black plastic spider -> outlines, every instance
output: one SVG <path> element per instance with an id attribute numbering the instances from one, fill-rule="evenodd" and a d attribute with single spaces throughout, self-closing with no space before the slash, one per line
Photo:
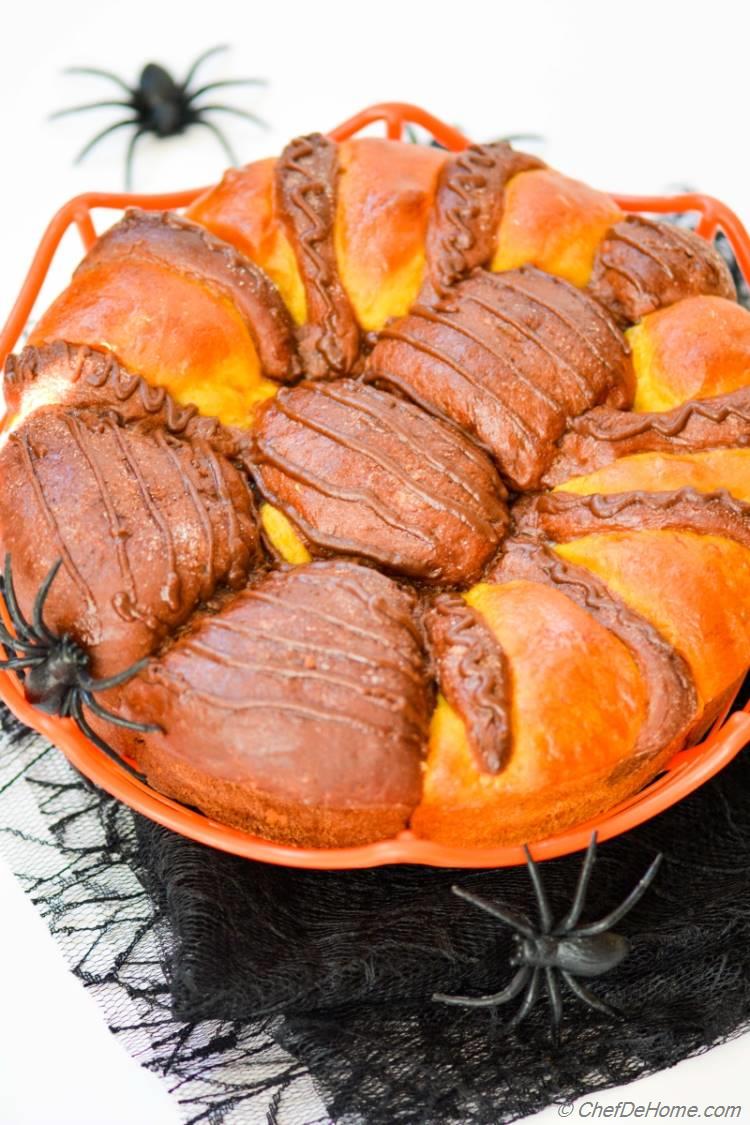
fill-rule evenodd
<path id="1" fill-rule="evenodd" d="M 65 108 L 52 114 L 51 119 L 106 106 L 126 108 L 133 111 L 134 116 L 118 121 L 99 132 L 84 147 L 75 159 L 75 163 L 82 161 L 101 140 L 112 132 L 132 125 L 136 128 L 129 142 L 126 158 L 126 189 L 131 189 L 133 156 L 138 139 L 148 132 L 162 139 L 180 134 L 193 125 L 200 125 L 210 130 L 220 142 L 231 164 L 237 164 L 237 159 L 224 133 L 211 121 L 205 118 L 205 113 L 218 112 L 234 114 L 266 128 L 266 123 L 256 115 L 238 107 L 220 104 L 195 105 L 196 99 L 215 89 L 240 85 L 265 85 L 264 80 L 252 78 L 229 79 L 212 82 L 194 89 L 190 87 L 198 69 L 209 57 L 228 48 L 224 46 L 217 46 L 201 54 L 191 66 L 183 82 L 176 82 L 167 69 L 156 63 L 149 63 L 142 69 L 137 86 L 132 88 L 122 79 L 109 71 L 88 67 L 71 67 L 65 73 L 89 74 L 104 77 L 114 82 L 128 95 L 127 100 L 106 100 Z"/>
<path id="2" fill-rule="evenodd" d="M 436 993 L 432 999 L 449 1004 L 473 1007 L 492 1007 L 509 1002 L 526 989 L 523 1002 L 506 1027 L 511 1029 L 525 1018 L 538 998 L 542 971 L 551 1006 L 554 1042 L 558 1041 L 563 1008 L 558 974 L 576 996 L 590 1007 L 611 1017 L 618 1018 L 621 1014 L 575 979 L 602 975 L 622 962 L 630 951 L 630 944 L 625 937 L 608 931 L 622 919 L 640 899 L 654 879 L 662 859 L 660 853 L 636 886 L 621 904 L 599 921 L 581 926 L 577 925 L 585 904 L 587 888 L 596 856 L 597 835 L 594 831 L 583 863 L 572 905 L 562 921 L 555 926 L 539 871 L 527 847 L 524 848 L 529 873 L 537 900 L 540 918 L 540 932 L 536 931 L 528 918 L 501 904 L 491 903 L 456 886 L 451 889 L 455 894 L 502 921 L 514 930 L 515 949 L 509 963 L 520 967 L 508 986 L 496 994 L 479 997 L 455 996 Z"/>
<path id="3" fill-rule="evenodd" d="M 94 744 L 131 774 L 141 778 L 91 727 L 84 713 L 84 706 L 100 718 L 125 728 L 140 732 L 159 731 L 160 727 L 126 719 L 108 711 L 95 698 L 95 694 L 124 683 L 138 673 L 148 662 L 140 660 L 116 675 L 103 679 L 94 679 L 89 674 L 89 656 L 68 633 L 59 637 L 52 633 L 45 623 L 43 613 L 46 600 L 62 561 L 58 560 L 50 570 L 39 589 L 33 607 L 31 625 L 24 617 L 18 604 L 13 582 L 10 555 L 6 554 L 0 592 L 16 634 L 11 634 L 0 619 L 0 644 L 7 658 L 0 661 L 0 669 L 17 671 L 23 680 L 26 699 L 45 713 L 73 718 L 81 730 Z"/>

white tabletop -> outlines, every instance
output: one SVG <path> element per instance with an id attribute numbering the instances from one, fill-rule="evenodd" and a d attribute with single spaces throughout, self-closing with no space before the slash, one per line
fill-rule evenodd
<path id="1" fill-rule="evenodd" d="M 197 53 L 217 43 L 231 43 L 232 51 L 207 63 L 204 78 L 251 75 L 269 79 L 269 87 L 229 91 L 224 99 L 258 112 L 272 124 L 267 133 L 228 115 L 221 122 L 244 161 L 272 153 L 296 133 L 329 128 L 371 102 L 394 99 L 419 103 L 481 140 L 524 131 L 548 138 L 539 151 L 549 163 L 609 190 L 644 194 L 687 183 L 721 197 L 749 221 L 747 138 L 746 28 L 734 0 L 704 4 L 632 0 L 628 3 L 478 0 L 462 5 L 444 0 L 383 0 L 371 5 L 327 1 L 263 4 L 185 0 L 179 4 L 104 0 L 15 3 L 1 13 L 0 120 L 4 145 L 0 197 L 0 321 L 11 306 L 42 228 L 62 201 L 84 190 L 121 190 L 127 131 L 113 134 L 78 168 L 71 158 L 95 132 L 116 119 L 118 111 L 104 109 L 50 123 L 45 116 L 58 107 L 109 97 L 115 90 L 102 78 L 61 76 L 63 67 L 75 64 L 110 68 L 132 83 L 145 61 L 160 61 L 182 76 Z M 94 1002 L 67 970 L 45 927 L 4 866 L 0 865 L 0 1121 L 5 1125 L 113 1125 L 126 1122 L 169 1125 L 178 1120 L 174 1104 L 159 1081 L 139 1068 L 110 1035 Z M 742 1105 L 747 1118 L 750 1035 L 668 1071 L 582 1103 L 561 1116 L 599 1119 L 605 1106 L 624 1102 L 620 1116 L 635 1117 L 631 1104 L 648 1106 L 645 1121 L 666 1115 L 655 1106 L 697 1105 L 699 1119 L 710 1105 Z M 163 143 L 145 137 L 136 157 L 136 187 L 147 192 L 211 183 L 221 172 L 224 158 L 212 135 L 199 130 Z M 49 292 L 59 291 L 78 251 L 73 238 L 50 280 Z M 562 1114 L 554 1107 L 539 1116 L 550 1121 Z M 34 988 L 30 993 L 28 966 L 33 963 Z"/>

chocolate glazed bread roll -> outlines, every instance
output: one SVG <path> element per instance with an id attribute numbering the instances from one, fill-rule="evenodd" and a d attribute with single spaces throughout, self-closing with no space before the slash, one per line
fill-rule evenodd
<path id="1" fill-rule="evenodd" d="M 106 678 L 150 653 L 221 586 L 240 587 L 259 558 L 259 539 L 253 500 L 243 476 L 209 438 L 218 436 L 212 423 L 207 437 L 202 419 L 183 419 L 173 404 L 157 412 L 161 425 L 147 410 L 139 411 L 132 395 L 128 401 L 134 416 L 128 421 L 113 407 L 44 406 L 34 410 L 5 437 L 0 452 L 0 553 L 10 555 L 18 601 L 28 620 L 39 587 L 59 559 L 63 563 L 45 604 L 45 623 L 57 635 L 69 634 L 88 654 L 93 675 Z M 170 427 L 168 417 L 178 419 L 175 430 Z"/>
<path id="2" fill-rule="evenodd" d="M 275 839 L 322 846 L 352 845 L 392 835 L 404 827 L 419 798 L 430 698 L 420 635 L 414 617 L 416 596 L 374 570 L 332 560 L 268 575 L 228 601 L 217 613 L 196 615 L 190 627 L 166 654 L 123 688 L 121 705 L 129 715 L 149 713 L 165 732 L 137 736 L 129 748 L 152 783 L 164 792 L 225 821 Z"/>
<path id="3" fill-rule="evenodd" d="M 390 571 L 434 583 L 457 583 L 476 578 L 500 543 L 508 524 L 505 490 L 490 460 L 455 428 L 390 395 L 347 379 L 331 384 L 305 383 L 279 394 L 264 409 L 257 425 L 252 469 L 264 499 L 281 509 L 298 529 L 307 547 L 315 554 L 342 553 L 372 560 Z"/>
<path id="4" fill-rule="evenodd" d="M 366 379 L 398 389 L 428 411 L 455 421 L 492 454 L 504 476 L 515 490 L 535 489 L 570 418 L 602 402 L 624 408 L 632 402 L 633 380 L 628 347 L 611 317 L 601 306 L 572 285 L 530 266 L 496 275 L 480 270 L 455 285 L 447 299 L 434 306 L 416 304 L 407 317 L 383 329 L 366 366 Z"/>

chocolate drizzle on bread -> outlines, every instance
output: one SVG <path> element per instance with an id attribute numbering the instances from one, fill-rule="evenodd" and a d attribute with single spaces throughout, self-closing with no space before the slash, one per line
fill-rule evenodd
<path id="1" fill-rule="evenodd" d="M 551 488 L 575 476 L 590 473 L 622 457 L 645 452 L 681 453 L 731 447 L 745 448 L 750 444 L 750 388 L 742 388 L 710 399 L 690 401 L 663 413 L 634 414 L 603 408 L 597 408 L 573 420 L 568 431 L 559 443 L 559 449 L 543 478 L 543 484 Z"/>
<path id="2" fill-rule="evenodd" d="M 308 323 L 298 330 L 300 350 L 307 375 L 312 378 L 326 378 L 350 373 L 359 355 L 359 330 L 351 304 L 339 277 L 334 244 L 334 227 L 336 204 L 337 146 L 319 133 L 293 141 L 286 147 L 277 165 L 276 184 L 279 206 L 290 240 L 295 248 L 307 298 Z"/>
<path id="3" fill-rule="evenodd" d="M 104 233 L 77 269 L 76 274 L 81 275 L 99 266 L 102 261 L 109 262 L 132 255 L 160 262 L 187 275 L 194 276 L 233 304 L 244 321 L 256 348 L 264 375 L 283 382 L 292 381 L 301 375 L 302 369 L 295 342 L 293 321 L 276 287 L 266 274 L 242 254 L 195 223 L 170 212 L 147 212 L 137 209 L 129 209 L 122 220 Z"/>
<path id="4" fill-rule="evenodd" d="M 427 277 L 419 298 L 422 303 L 443 298 L 451 287 L 475 268 L 487 265 L 494 253 L 502 214 L 505 184 L 517 173 L 545 166 L 537 158 L 514 150 L 504 141 L 485 145 L 474 145 L 447 160 L 440 173 L 434 206 L 428 226 L 426 242 Z"/>
<path id="5" fill-rule="evenodd" d="M 163 428 L 152 430 L 124 422 L 115 410 L 77 410 L 54 405 L 35 411 L 9 438 L 0 452 L 0 470 L 4 485 L 0 498 L 3 547 L 17 562 L 16 584 L 22 609 L 29 613 L 37 588 L 59 557 L 64 565 L 44 608 L 49 626 L 60 635 L 68 631 L 91 655 L 94 675 L 105 676 L 153 651 L 168 634 L 185 622 L 198 604 L 211 596 L 220 584 L 240 588 L 258 559 L 259 542 L 252 498 L 240 473 L 201 436 L 177 437 Z"/>
<path id="6" fill-rule="evenodd" d="M 522 535 L 541 534 L 550 540 L 560 542 L 604 531 L 647 530 L 685 530 L 732 539 L 750 549 L 750 505 L 736 499 L 724 489 L 704 494 L 689 487 L 664 493 L 638 491 L 604 495 L 578 495 L 559 491 L 526 498 L 514 508 L 515 528 Z"/>
<path id="7" fill-rule="evenodd" d="M 313 843 L 359 842 L 391 835 L 404 826 L 420 795 L 421 764 L 429 714 L 429 695 L 418 631 L 414 621 L 415 597 L 375 570 L 333 560 L 268 575 L 231 600 L 217 614 L 199 615 L 166 655 L 123 689 L 124 704 L 133 712 L 159 714 L 166 734 L 150 736 L 136 756 L 162 790 L 242 827 L 278 838 Z"/>
<path id="8" fill-rule="evenodd" d="M 710 244 L 692 232 L 671 224 L 649 220 L 641 216 L 630 215 L 611 229 L 596 254 L 588 291 L 608 309 L 619 323 L 625 326 L 635 323 L 647 314 L 687 297 L 702 294 L 711 294 L 736 300 L 736 291 L 731 274 L 724 260 Z"/>
<path id="9" fill-rule="evenodd" d="M 506 762 L 511 746 L 510 701 L 510 686 L 507 665 L 500 645 L 479 614 L 458 595 L 446 594 L 435 598 L 425 618 L 425 624 L 432 654 L 437 667 L 437 678 L 442 692 L 465 724 L 467 739 L 480 769 L 486 773 L 497 774 Z"/>
<path id="10" fill-rule="evenodd" d="M 490 460 L 454 427 L 429 417 L 413 405 L 348 379 L 331 384 L 306 383 L 281 393 L 265 407 L 255 435 L 254 474 L 261 493 L 292 520 L 312 552 L 337 552 L 369 559 L 393 571 L 431 582 L 466 582 L 476 578 L 498 546 L 507 527 L 506 493 Z"/>
<path id="11" fill-rule="evenodd" d="M 530 266 L 500 274 L 477 271 L 454 287 L 449 299 L 435 307 L 417 305 L 408 316 L 381 331 L 378 342 L 367 362 L 366 379 L 395 387 L 426 409 L 456 422 L 492 453 L 503 475 L 516 491 L 536 488 L 569 419 L 601 402 L 624 407 L 632 398 L 632 374 L 627 344 L 605 311 L 572 285 Z"/>

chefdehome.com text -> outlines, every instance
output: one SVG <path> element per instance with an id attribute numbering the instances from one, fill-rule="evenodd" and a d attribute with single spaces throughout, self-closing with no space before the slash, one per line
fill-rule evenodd
<path id="1" fill-rule="evenodd" d="M 737 1120 L 743 1118 L 743 1107 L 739 1105 L 716 1105 L 676 1104 L 653 1101 L 638 1103 L 627 1099 L 617 1103 L 607 1103 L 588 1099 L 573 1103 L 564 1103 L 558 1106 L 558 1115 L 564 1118 L 572 1116 L 587 1120 L 596 1120 L 604 1118 L 653 1120 L 658 1119 L 676 1120 L 687 1119 L 728 1119 Z"/>

